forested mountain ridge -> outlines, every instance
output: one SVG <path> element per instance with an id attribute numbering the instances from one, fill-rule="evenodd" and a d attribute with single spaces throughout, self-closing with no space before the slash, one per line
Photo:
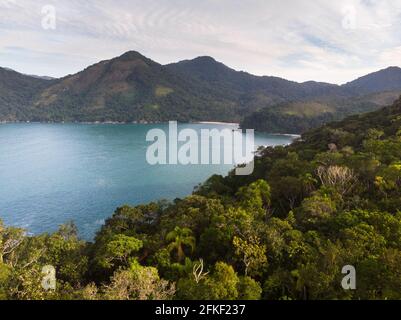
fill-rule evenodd
<path id="1" fill-rule="evenodd" d="M 240 94 L 254 94 L 258 92 L 271 95 L 282 100 L 298 99 L 312 97 L 327 94 L 338 93 L 338 86 L 332 84 L 315 82 L 311 81 L 303 83 L 296 82 L 277 77 L 267 76 L 257 76 L 241 71 L 237 71 L 226 66 L 222 63 L 217 61 L 211 57 L 205 56 L 172 64 L 165 66 L 169 69 L 182 74 L 193 77 L 214 87 L 218 87 L 219 91 L 230 90 L 231 95 L 236 92 Z"/>
<path id="2" fill-rule="evenodd" d="M 311 100 L 300 100 L 278 104 L 255 112 L 247 115 L 241 122 L 241 127 L 245 129 L 253 129 L 273 133 L 286 133 L 299 134 L 329 122 L 341 120 L 350 115 L 364 113 L 380 109 L 384 105 L 388 105 L 398 97 L 401 92 L 397 91 L 388 91 L 366 94 L 366 95 L 350 97 L 326 96 L 315 98 Z"/>
<path id="3" fill-rule="evenodd" d="M 389 67 L 380 71 L 372 73 L 368 75 L 359 78 L 342 86 L 345 88 L 353 91 L 357 91 L 361 94 L 378 93 L 376 92 L 386 91 L 399 90 L 401 81 L 401 68 L 393 66 L 394 67 Z"/>
<path id="4" fill-rule="evenodd" d="M 38 93 L 49 85 L 49 81 L 42 79 L 38 79 L 30 76 L 24 75 L 9 69 L 0 68 L 0 121 L 15 121 L 29 118 L 29 113 L 28 111 Z"/>
<path id="5" fill-rule="evenodd" d="M 309 98 L 305 98 L 294 101 L 281 103 L 271 107 L 262 108 L 254 113 L 246 115 L 241 124 L 243 128 L 250 128 L 262 131 L 284 133 L 301 133 L 318 126 L 336 120 L 340 120 L 349 115 L 378 110 L 381 106 L 389 104 L 399 96 L 401 92 L 401 68 L 397 67 L 390 67 L 364 76 L 341 86 L 332 87 L 332 93 L 319 95 Z"/>
<path id="6" fill-rule="evenodd" d="M 169 203 L 161 202 L 133 207 L 125 206 L 118 208 L 97 234 L 93 243 L 85 243 L 77 238 L 76 228 L 73 224 L 63 225 L 57 233 L 29 237 L 24 230 L 0 225 L 0 297 L 6 299 L 206 299 L 270 299 L 401 299 L 401 279 L 398 272 L 401 259 L 401 99 L 393 105 L 372 113 L 350 117 L 340 122 L 332 123 L 304 134 L 302 138 L 290 146 L 260 149 L 256 158 L 254 174 L 246 177 L 236 176 L 232 173 L 226 177 L 214 176 L 196 189 L 192 196 Z M 57 270 L 57 286 L 55 291 L 46 291 L 41 287 L 42 278 L 41 267 L 52 264 Z M 353 266 L 356 271 L 356 290 L 345 290 L 342 286 L 343 266 Z"/>
<path id="7" fill-rule="evenodd" d="M 295 132 L 299 133 L 328 121 L 340 119 L 350 114 L 374 110 L 383 106 L 401 93 L 401 69 L 393 67 L 362 78 L 343 86 L 310 81 L 303 84 L 275 77 L 255 76 L 245 72 L 236 71 L 209 57 L 200 57 L 167 65 L 162 65 L 134 51 L 130 51 L 116 58 L 99 62 L 78 73 L 59 79 L 44 80 L 36 77 L 19 74 L 13 71 L 2 69 L 0 76 L 1 99 L 0 104 L 0 121 L 43 121 L 60 122 L 65 121 L 92 122 L 96 121 L 103 122 L 111 121 L 122 122 L 160 122 L 175 120 L 184 122 L 193 121 L 217 121 L 240 122 L 255 129 L 274 132 Z M 316 109 L 317 103 L 324 107 Z M 261 124 L 259 120 L 265 119 Z"/>
<path id="8" fill-rule="evenodd" d="M 123 122 L 146 121 L 165 121 L 173 119 L 180 121 L 211 119 L 223 114 L 222 110 L 229 102 L 211 95 L 207 89 L 203 89 L 195 80 L 171 73 L 163 66 L 143 56 L 137 52 L 132 51 L 114 59 L 103 61 L 92 66 L 77 74 L 65 77 L 43 91 L 35 102 L 34 107 L 39 121 L 116 121 Z M 234 110 L 228 109 L 223 117 L 225 121 L 236 117 Z"/>
<path id="9" fill-rule="evenodd" d="M 302 100 L 278 104 L 255 112 L 245 116 L 241 123 L 242 128 L 249 128 L 261 131 L 276 133 L 293 133 L 297 134 L 305 132 L 311 129 L 330 122 L 341 120 L 348 116 L 378 110 L 384 105 L 388 105 L 400 95 L 400 90 L 386 91 L 369 93 L 362 95 L 356 95 L 352 97 L 338 96 L 323 96 L 308 100 Z"/>

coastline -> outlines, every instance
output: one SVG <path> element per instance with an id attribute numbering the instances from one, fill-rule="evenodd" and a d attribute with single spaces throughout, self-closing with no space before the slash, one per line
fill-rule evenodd
<path id="1" fill-rule="evenodd" d="M 275 136 L 286 136 L 296 138 L 302 138 L 302 135 L 300 134 L 290 134 L 274 133 L 270 133 L 270 135 Z"/>
<path id="2" fill-rule="evenodd" d="M 161 121 L 147 121 L 142 120 L 138 121 L 129 122 L 107 121 L 102 122 L 100 121 L 0 121 L 0 125 L 13 124 L 67 124 L 90 125 L 130 125 L 134 124 L 139 125 L 148 125 L 167 124 L 171 121 L 175 121 L 177 120 Z M 236 127 L 241 130 L 240 123 L 236 123 L 217 121 L 197 121 L 179 122 L 178 120 L 178 124 L 190 124 L 219 125 L 223 125 Z M 287 136 L 296 139 L 302 138 L 302 134 L 290 134 L 274 133 L 263 131 L 259 131 L 255 130 L 256 132 L 266 134 L 273 136 Z"/>
<path id="3" fill-rule="evenodd" d="M 217 121 L 197 121 L 199 122 L 194 122 L 192 123 L 199 124 L 210 124 L 221 125 L 225 125 L 240 126 L 240 123 L 221 122 Z"/>

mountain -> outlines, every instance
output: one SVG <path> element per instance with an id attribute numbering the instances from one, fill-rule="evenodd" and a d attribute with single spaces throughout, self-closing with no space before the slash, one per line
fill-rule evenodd
<path id="1" fill-rule="evenodd" d="M 312 82 L 299 83 L 276 77 L 268 76 L 257 76 L 241 71 L 237 71 L 226 66 L 210 57 L 199 57 L 192 60 L 187 60 L 166 66 L 171 70 L 189 76 L 194 77 L 198 80 L 208 84 L 221 90 L 228 90 L 242 94 L 255 94 L 259 92 L 275 97 L 282 100 L 295 99 L 325 94 L 333 93 L 338 91 L 338 86 L 326 83 Z"/>
<path id="2" fill-rule="evenodd" d="M 397 67 L 391 67 L 372 73 L 357 79 L 344 85 L 343 88 L 349 89 L 355 92 L 359 92 L 361 94 L 378 93 L 376 92 L 388 91 L 401 90 L 401 68 Z"/>
<path id="3" fill-rule="evenodd" d="M 0 121 L 29 120 L 30 116 L 28 110 L 32 104 L 36 95 L 49 85 L 48 81 L 21 74 L 10 69 L 0 68 Z"/>
<path id="4" fill-rule="evenodd" d="M 352 146 L 356 150 L 360 150 L 364 148 L 382 148 L 371 152 L 379 154 L 383 157 L 383 162 L 392 163 L 393 161 L 399 163 L 401 155 L 400 141 L 401 133 L 401 96 L 398 99 L 387 107 L 368 113 L 354 115 L 339 121 L 329 123 L 322 127 L 307 132 L 302 136 L 309 148 L 317 148 L 322 150 L 327 149 L 327 142 L 336 144 L 338 148 L 346 147 L 346 145 Z M 390 157 L 385 151 L 385 139 L 391 139 L 387 142 L 392 142 L 387 146 L 395 153 L 399 153 L 395 159 Z M 373 145 L 363 144 L 364 139 L 372 139 Z"/>
<path id="5" fill-rule="evenodd" d="M 337 86 L 327 84 L 311 83 L 301 84 L 274 77 L 259 77 L 243 72 L 236 71 L 209 57 L 203 57 L 164 66 L 147 58 L 134 50 L 116 58 L 98 63 L 77 74 L 65 77 L 54 83 L 41 93 L 34 105 L 36 120 L 45 121 L 129 121 L 160 121 L 177 120 L 181 121 L 214 120 L 234 122 L 239 121 L 247 114 L 257 110 L 262 106 L 272 106 L 286 101 L 295 100 L 329 92 Z"/>
<path id="6" fill-rule="evenodd" d="M 266 107 L 244 117 L 241 124 L 242 128 L 252 128 L 259 131 L 297 133 L 301 133 L 328 122 L 339 120 L 350 115 L 372 111 L 379 109 L 383 106 L 391 104 L 401 93 L 401 68 L 395 67 L 391 67 L 365 76 L 341 86 L 333 87 L 331 93 L 318 95 L 318 92 L 315 97 L 308 97 L 297 100 L 276 105 L 273 107 Z"/>
<path id="7" fill-rule="evenodd" d="M 55 80 L 56 78 L 48 76 L 41 76 L 28 74 L 28 76 L 39 79 L 46 80 Z"/>
<path id="8" fill-rule="evenodd" d="M 35 78 L 45 80 L 55 80 L 56 78 L 48 76 L 42 76 L 31 74 L 21 74 L 24 75 Z M 11 71 L 18 72 L 16 71 L 15 70 L 10 68 L 5 67 L 2 69 L 4 69 L 8 71 Z"/>
<path id="9" fill-rule="evenodd" d="M 332 84 L 315 82 L 312 81 L 303 83 L 299 83 L 276 77 L 263 76 L 263 77 L 252 75 L 248 73 L 232 69 L 217 61 L 210 57 L 199 57 L 192 60 L 188 60 L 168 65 L 167 68 L 172 71 L 188 77 L 196 78 L 199 82 L 213 90 L 218 95 L 226 97 L 231 97 L 234 103 L 238 105 L 241 116 L 244 116 L 263 107 L 270 107 L 285 102 L 312 98 L 318 96 L 335 94 L 340 95 L 340 87 Z"/>
<path id="10" fill-rule="evenodd" d="M 298 133 L 327 121 L 341 119 L 346 115 L 378 109 L 401 93 L 401 79 L 396 78 L 400 68 L 390 68 L 354 81 L 343 86 L 312 81 L 300 83 L 272 76 L 257 76 L 230 68 L 210 57 L 201 57 L 166 65 L 162 65 L 134 51 L 130 51 L 116 58 L 99 62 L 78 73 L 59 79 L 46 79 L 20 74 L 14 71 L 2 69 L 0 80 L 2 87 L 0 105 L 0 121 L 78 121 L 156 122 L 174 120 L 185 122 L 192 121 L 219 121 L 238 122 L 243 121 L 244 125 L 261 130 Z"/>
<path id="11" fill-rule="evenodd" d="M 212 120 L 216 119 L 230 121 L 238 118 L 231 101 L 194 78 L 173 72 L 168 68 L 145 57 L 137 52 L 131 51 L 119 57 L 101 62 L 89 67 L 81 72 L 58 80 L 41 92 L 34 104 L 35 115 L 37 120 L 76 121 L 119 121 L 123 122 L 142 121 L 160 121 L 177 120 L 181 121 L 200 120 Z"/>
<path id="12" fill-rule="evenodd" d="M 245 116 L 241 122 L 241 127 L 245 129 L 256 129 L 254 130 L 275 133 L 284 133 L 299 134 L 326 123 L 340 120 L 350 115 L 379 110 L 382 106 L 391 104 L 401 94 L 401 90 L 397 91 L 387 91 L 359 96 L 355 93 L 355 96 L 347 97 L 343 97 L 335 95 L 318 97 L 310 100 L 301 100 L 279 104 L 272 107 L 267 107 Z"/>

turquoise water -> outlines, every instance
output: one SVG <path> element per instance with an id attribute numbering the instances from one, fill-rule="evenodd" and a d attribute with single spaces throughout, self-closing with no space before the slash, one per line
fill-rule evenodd
<path id="1" fill-rule="evenodd" d="M 103 223 L 104 219 L 111 216 L 116 207 L 126 204 L 134 205 L 160 199 L 172 199 L 189 195 L 194 187 L 216 173 L 225 175 L 233 167 L 229 165 L 202 165 L 150 166 L 146 160 L 146 151 L 151 142 L 146 142 L 146 133 L 153 128 L 160 128 L 167 131 L 168 125 L 133 125 L 49 124 L 2 124 L 0 128 L 0 218 L 8 225 L 23 227 L 33 234 L 55 231 L 59 225 L 72 220 L 76 223 L 83 238 L 90 239 Z M 292 138 L 287 136 L 256 134 L 256 145 L 279 145 L 291 143 Z M 235 128 L 229 125 L 190 124 L 179 127 L 192 128 L 198 131 L 202 128 Z"/>

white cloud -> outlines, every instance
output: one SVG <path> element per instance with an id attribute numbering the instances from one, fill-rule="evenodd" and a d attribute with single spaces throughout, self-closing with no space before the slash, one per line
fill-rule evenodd
<path id="1" fill-rule="evenodd" d="M 24 72 L 60 76 L 78 71 L 89 64 L 118 55 L 129 50 L 136 50 L 163 64 L 202 55 L 210 55 L 235 68 L 261 75 L 275 75 L 299 81 L 314 80 L 342 83 L 368 72 L 390 65 L 400 65 L 401 0 L 340 0 L 335 2 L 327 0 L 246 0 L 130 0 L 71 0 L 67 1 L 47 0 L 0 0 L 0 65 L 11 67 Z M 41 28 L 41 7 L 50 4 L 57 8 L 57 30 L 45 30 Z"/>
<path id="2" fill-rule="evenodd" d="M 380 60 L 383 65 L 400 66 L 401 66 L 401 46 L 393 48 L 391 48 L 383 51 L 380 55 Z"/>

